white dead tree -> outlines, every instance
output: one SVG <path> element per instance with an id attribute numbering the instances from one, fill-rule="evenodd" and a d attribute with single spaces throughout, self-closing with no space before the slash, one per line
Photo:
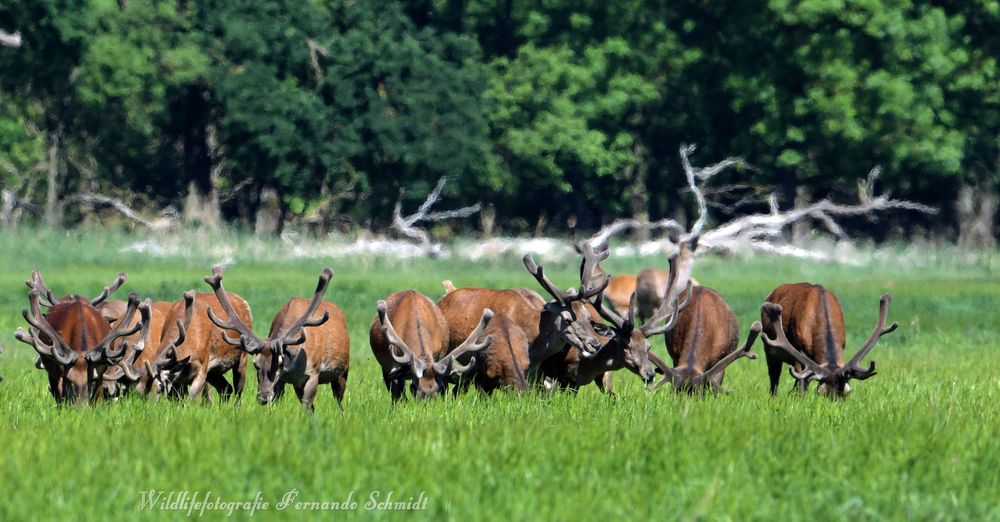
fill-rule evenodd
<path id="1" fill-rule="evenodd" d="M 863 216 L 891 210 L 903 210 L 934 214 L 938 212 L 936 208 L 910 201 L 893 199 L 887 194 L 875 194 L 874 186 L 881 169 L 877 167 L 871 169 L 866 178 L 858 182 L 858 202 L 854 204 L 841 204 L 824 199 L 806 206 L 780 211 L 776 193 L 768 197 L 770 212 L 746 215 L 707 229 L 708 205 L 704 194 L 708 189 L 707 184 L 713 177 L 729 168 L 738 166 L 749 167 L 742 158 L 729 158 L 706 167 L 694 167 L 689 159 L 696 149 L 695 145 L 681 145 L 679 152 L 689 191 L 694 195 L 697 207 L 697 219 L 687 232 L 677 221 L 668 219 L 648 224 L 626 219 L 618 220 L 605 227 L 589 240 L 596 248 L 606 244 L 611 235 L 633 228 L 661 228 L 671 230 L 677 237 L 668 239 L 671 243 L 698 237 L 697 254 L 712 250 L 733 250 L 745 246 L 764 252 L 806 259 L 831 260 L 837 258 L 827 253 L 779 242 L 783 232 L 794 224 L 806 220 L 814 220 L 840 240 L 850 240 L 849 236 L 837 222 L 837 217 Z"/>
<path id="2" fill-rule="evenodd" d="M 479 212 L 482 207 L 480 203 L 454 210 L 435 212 L 430 212 L 431 207 L 439 200 L 442 191 L 448 180 L 447 176 L 443 176 L 415 213 L 404 217 L 401 210 L 403 197 L 405 192 L 402 188 L 393 212 L 393 221 L 390 230 L 402 236 L 419 244 L 426 252 L 431 253 L 439 250 L 439 245 L 434 244 L 425 230 L 416 226 L 419 222 L 437 222 L 450 219 L 466 218 Z"/>
<path id="3" fill-rule="evenodd" d="M 0 45 L 16 48 L 20 47 L 22 43 L 22 39 L 19 32 L 8 33 L 0 28 Z"/>

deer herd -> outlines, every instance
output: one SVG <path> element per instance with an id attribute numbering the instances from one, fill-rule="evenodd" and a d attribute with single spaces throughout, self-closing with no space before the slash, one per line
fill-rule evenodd
<path id="1" fill-rule="evenodd" d="M 414 290 L 397 291 L 377 301 L 369 332 L 369 344 L 393 403 L 410 395 L 418 400 L 477 388 L 488 394 L 499 388 L 573 390 L 590 383 L 611 394 L 611 373 L 624 368 L 640 377 L 650 391 L 666 386 L 688 393 L 721 390 L 727 367 L 741 358 L 757 359 L 752 349 L 758 337 L 762 339 L 772 394 L 776 395 L 783 365 L 788 364 L 797 390 L 804 392 L 814 380 L 820 393 L 843 398 L 851 389 L 849 381 L 866 379 L 876 374 L 873 360 L 866 369 L 860 365 L 882 335 L 892 332 L 898 324 L 886 325 L 891 295 L 881 297 L 878 323 L 865 344 L 845 363 L 845 324 L 837 296 L 822 286 L 805 283 L 780 285 L 761 306 L 761 320 L 752 322 L 742 345 L 737 317 L 718 292 L 691 279 L 696 238 L 680 242 L 679 252 L 669 258 L 669 270 L 645 269 L 636 276 L 610 276 L 600 266 L 610 253 L 584 242 L 576 248 L 582 258 L 579 286 L 565 291 L 552 282 L 529 254 L 522 261 L 548 298 L 528 288 L 499 289 L 456 286 L 445 280 L 445 295 L 437 302 Z M 132 393 L 145 396 L 210 400 L 209 384 L 221 400 L 242 396 L 250 355 L 257 375 L 259 403 L 268 404 L 279 399 L 289 384 L 305 409 L 311 412 L 319 386 L 328 384 L 342 409 L 350 363 L 350 340 L 345 316 L 337 305 L 324 299 L 333 274 L 329 268 L 321 273 L 312 299 L 293 297 L 276 313 L 266 339 L 254 334 L 250 306 L 241 296 L 223 286 L 223 270 L 218 266 L 204 280 L 211 291 L 188 291 L 175 302 L 153 302 L 132 292 L 124 302 L 108 299 L 127 280 L 124 273 L 94 299 L 79 295 L 54 296 L 36 270 L 28 282 L 28 307 L 22 312 L 28 328 L 18 328 L 14 336 L 37 351 L 36 367 L 47 372 L 49 391 L 57 403 L 86 403 Z M 672 365 L 657 356 L 651 346 L 663 334 Z"/>

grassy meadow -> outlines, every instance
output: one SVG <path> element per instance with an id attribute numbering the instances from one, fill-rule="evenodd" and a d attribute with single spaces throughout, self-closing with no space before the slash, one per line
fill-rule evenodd
<path id="1" fill-rule="evenodd" d="M 764 257 L 746 259 L 706 257 L 696 263 L 695 277 L 722 293 L 741 321 L 741 340 L 768 292 L 782 282 L 809 281 L 826 284 L 843 302 L 851 354 L 865 341 L 876 321 L 880 294 L 894 293 L 890 317 L 901 325 L 872 351 L 880 375 L 855 385 L 846 401 L 790 394 L 791 378 L 785 373 L 778 397 L 768 396 L 765 360 L 739 360 L 727 372 L 728 395 L 700 398 L 662 391 L 647 394 L 637 377 L 620 371 L 615 377 L 616 398 L 606 397 L 591 385 L 577 394 L 501 393 L 489 398 L 476 393 L 424 403 L 408 401 L 392 407 L 368 345 L 367 333 L 378 299 L 395 290 L 413 288 L 437 298 L 446 277 L 460 286 L 537 287 L 516 256 L 491 261 L 286 258 L 243 253 L 249 238 L 226 235 L 233 264 L 226 270 L 226 287 L 251 303 L 256 331 L 264 335 L 276 310 L 293 295 L 309 295 L 324 265 L 335 271 L 327 298 L 345 310 L 351 335 L 352 361 L 344 412 L 338 410 L 328 386 L 320 389 L 314 416 L 303 413 L 291 390 L 280 403 L 264 408 L 255 402 L 256 376 L 249 377 L 242 404 L 154 402 L 138 397 L 83 408 L 57 407 L 48 393 L 44 373 L 33 368 L 34 350 L 14 340 L 27 290 L 22 282 L 38 267 L 55 293 L 96 294 L 122 270 L 130 275 L 120 295 L 132 290 L 156 300 L 177 299 L 186 288 L 207 289 L 201 280 L 220 259 L 199 254 L 195 240 L 186 255 L 156 257 L 122 249 L 140 239 L 113 233 L 27 230 L 0 235 L 0 340 L 6 347 L 0 358 L 0 492 L 0 520 L 185 518 L 188 512 L 142 508 L 142 491 L 185 491 L 230 501 L 252 501 L 257 493 L 270 505 L 253 518 L 330 517 L 331 512 L 277 508 L 280 500 L 341 502 L 351 497 L 358 505 L 332 516 L 453 519 L 544 520 L 652 519 L 769 520 L 1000 519 L 1000 263 L 995 253 L 965 258 L 957 253 L 906 253 L 907 263 L 885 256 L 859 267 Z M 552 279 L 565 287 L 573 284 L 579 265 L 568 258 L 555 262 L 536 256 Z M 371 494 L 383 501 L 391 490 L 393 501 L 427 498 L 423 511 L 366 510 Z M 661 258 L 611 258 L 604 266 L 612 272 L 634 272 L 646 265 L 666 265 Z M 225 518 L 224 511 L 204 511 L 204 518 Z M 653 348 L 665 357 L 662 339 Z"/>

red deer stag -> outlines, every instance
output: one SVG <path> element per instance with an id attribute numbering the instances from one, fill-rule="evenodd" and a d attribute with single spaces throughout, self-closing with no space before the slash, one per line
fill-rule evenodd
<path id="1" fill-rule="evenodd" d="M 527 389 L 527 370 L 530 364 L 529 351 L 530 343 L 522 328 L 514 321 L 504 315 L 495 314 L 483 333 L 492 339 L 490 346 L 476 354 L 470 363 L 470 368 L 456 385 L 461 386 L 472 384 L 488 394 L 499 388 L 510 387 L 522 392 Z"/>
<path id="2" fill-rule="evenodd" d="M 87 403 L 96 398 L 101 388 L 103 374 L 109 366 L 119 363 L 129 346 L 125 343 L 116 349 L 113 345 L 116 339 L 134 334 L 143 327 L 142 321 L 129 328 L 132 317 L 139 307 L 138 294 L 130 293 L 124 320 L 113 328 L 90 303 L 102 301 L 124 281 L 124 274 L 120 274 L 118 282 L 92 301 L 76 295 L 55 299 L 42 282 L 40 275 L 36 270 L 27 285 L 33 289 L 28 294 L 29 308 L 21 312 L 29 325 L 28 332 L 19 327 L 14 335 L 19 341 L 32 345 L 40 356 L 41 364 L 48 374 L 50 392 L 57 402 Z M 49 311 L 43 314 L 40 307 L 43 294 L 49 307 Z"/>
<path id="3" fill-rule="evenodd" d="M 664 377 L 653 390 L 669 382 L 674 389 L 691 392 L 710 388 L 714 391 L 721 390 L 726 368 L 742 356 L 753 360 L 757 356 L 751 352 L 752 346 L 761 330 L 761 324 L 755 321 L 751 326 L 746 342 L 741 348 L 737 348 L 739 340 L 739 324 L 734 313 L 717 292 L 707 287 L 694 285 L 690 277 L 694 249 L 698 238 L 694 236 L 691 240 L 681 243 L 679 253 L 669 259 L 670 270 L 665 288 L 669 289 L 665 297 L 676 300 L 675 294 L 680 283 L 687 280 L 688 304 L 680 310 L 665 327 L 668 353 L 674 364 L 673 368 L 662 366 Z"/>
<path id="4" fill-rule="evenodd" d="M 239 320 L 223 289 L 221 269 L 217 268 L 205 280 L 212 288 L 230 319 L 224 322 L 209 309 L 209 317 L 218 327 L 238 331 L 240 338 L 225 337 L 225 341 L 256 357 L 254 361 L 259 382 L 258 401 L 262 404 L 268 404 L 282 397 L 286 384 L 291 384 L 304 408 L 311 413 L 314 409 L 313 404 L 319 385 L 329 384 L 342 411 L 349 366 L 350 341 L 345 318 L 339 306 L 323 300 L 333 272 L 328 267 L 321 272 L 312 301 L 296 296 L 281 308 L 273 321 L 267 339 L 256 337 L 249 325 Z M 322 312 L 320 317 L 312 317 L 317 311 Z"/>
<path id="5" fill-rule="evenodd" d="M 607 331 L 606 342 L 593 358 L 584 358 L 579 350 L 573 347 L 567 347 L 562 354 L 549 358 L 542 366 L 545 375 L 554 379 L 561 387 L 574 390 L 590 382 L 595 382 L 601 389 L 610 393 L 609 372 L 625 368 L 639 376 L 649 385 L 656 376 L 656 368 L 666 366 L 651 350 L 650 339 L 669 330 L 675 322 L 677 314 L 688 305 L 688 300 L 679 302 L 680 295 L 674 296 L 671 301 L 664 301 L 644 323 L 638 325 L 636 296 L 633 291 L 627 310 L 627 315 L 623 317 L 606 305 L 603 293 L 599 293 L 591 300 L 596 312 L 613 326 Z M 581 285 L 587 289 L 599 277 L 606 276 L 600 271 L 599 263 L 610 255 L 607 250 L 595 254 L 591 245 L 585 243 L 577 248 L 583 255 L 581 270 Z M 687 275 L 678 276 L 676 270 L 680 264 L 672 259 L 670 275 L 673 280 Z M 688 299 L 690 295 L 690 283 L 688 289 Z"/>
<path id="6" fill-rule="evenodd" d="M 437 305 L 427 297 L 415 291 L 402 291 L 391 294 L 384 300 L 378 302 L 376 315 L 370 327 L 369 337 L 372 351 L 382 368 L 383 378 L 394 402 L 402 398 L 406 379 L 411 381 L 411 391 L 415 398 L 422 399 L 436 396 L 444 392 L 449 382 L 457 375 L 463 374 L 475 366 L 474 360 L 462 365 L 457 359 L 466 354 L 475 354 L 488 348 L 492 344 L 493 337 L 481 338 L 493 315 L 491 309 L 484 310 L 478 325 L 461 344 L 453 350 L 448 350 L 449 329 L 448 324 Z"/>
<path id="7" fill-rule="evenodd" d="M 881 297 L 878 323 L 869 338 L 849 362 L 844 365 L 845 329 L 842 308 L 835 295 L 821 286 L 807 283 L 781 285 L 769 295 L 761 310 L 765 333 L 762 337 L 767 361 L 771 393 L 776 394 L 783 363 L 792 365 L 791 374 L 796 380 L 796 387 L 804 393 L 812 380 L 820 382 L 818 392 L 834 397 L 843 397 L 852 390 L 848 382 L 852 379 L 864 380 L 876 375 L 874 360 L 866 370 L 859 365 L 882 336 L 895 330 L 898 326 L 897 321 L 885 327 L 892 295 L 886 294 Z"/>
<path id="8" fill-rule="evenodd" d="M 162 313 L 162 322 L 158 331 L 147 346 L 153 347 L 142 351 L 129 367 L 124 367 L 126 378 L 134 382 L 136 392 L 141 395 L 151 394 L 158 395 L 161 389 L 160 383 L 162 379 L 168 377 L 175 366 L 171 361 L 170 354 L 175 354 L 177 346 L 183 343 L 187 328 L 193 319 L 193 304 L 195 296 L 194 290 L 189 290 L 180 300 L 173 302 L 154 302 L 152 309 Z M 152 368 L 165 367 L 160 372 L 161 380 Z M 171 386 L 165 388 L 174 391 Z M 153 335 L 153 327 L 149 334 Z"/>
<path id="9" fill-rule="evenodd" d="M 523 260 L 526 268 L 552 297 L 552 301 L 546 302 L 535 292 L 522 288 L 503 290 L 469 287 L 448 292 L 438 303 L 450 330 L 450 346 L 456 346 L 469 336 L 475 326 L 475 321 L 486 308 L 506 317 L 519 326 L 528 340 L 530 361 L 527 372 L 527 382 L 535 382 L 541 370 L 541 364 L 550 357 L 563 351 L 566 346 L 577 347 L 584 358 L 590 358 L 599 351 L 603 343 L 601 338 L 594 328 L 592 309 L 586 301 L 607 287 L 610 279 L 605 277 L 600 285 L 593 288 L 563 292 L 545 276 L 543 268 L 536 265 L 530 255 L 526 255 Z"/>
<path id="10" fill-rule="evenodd" d="M 209 316 L 209 310 L 216 315 L 225 311 L 215 293 L 195 293 L 185 293 L 184 320 L 182 324 L 176 316 L 168 317 L 156 360 L 145 364 L 147 374 L 152 376 L 156 385 L 152 392 L 177 396 L 187 390 L 188 399 L 194 401 L 205 389 L 205 384 L 212 384 L 222 400 L 227 400 L 235 393 L 237 400 L 241 397 L 246 378 L 246 366 L 248 358 L 246 352 L 229 344 L 225 338 L 228 330 L 215 325 Z M 252 324 L 252 317 L 247 302 L 235 293 L 226 292 L 229 318 L 237 318 L 244 324 Z M 233 375 L 231 386 L 223 374 L 231 370 Z M 180 312 L 175 305 L 174 312 Z"/>

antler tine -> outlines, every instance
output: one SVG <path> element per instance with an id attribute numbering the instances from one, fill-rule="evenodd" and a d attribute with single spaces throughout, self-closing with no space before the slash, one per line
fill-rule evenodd
<path id="1" fill-rule="evenodd" d="M 822 377 L 817 375 L 807 368 L 804 369 L 800 372 L 795 371 L 794 367 L 789 367 L 789 373 L 793 378 L 797 380 L 818 381 L 822 379 Z"/>
<path id="2" fill-rule="evenodd" d="M 133 292 L 129 294 L 127 308 L 125 313 L 113 329 L 90 351 L 86 355 L 87 359 L 92 362 L 109 361 L 115 360 L 125 355 L 126 345 L 124 342 L 114 353 L 109 351 L 110 346 L 116 339 L 134 334 L 144 327 L 142 319 L 134 325 L 129 326 L 130 322 L 138 308 L 139 304 L 138 294 Z"/>
<path id="3" fill-rule="evenodd" d="M 594 298 L 592 303 L 601 317 L 613 324 L 617 328 L 623 328 L 626 320 L 620 316 L 617 312 L 607 305 L 603 291 Z M 630 299 L 630 308 L 629 312 L 630 320 L 634 321 L 634 317 L 632 313 L 632 307 L 636 300 L 636 293 L 633 292 Z"/>
<path id="4" fill-rule="evenodd" d="M 32 273 L 32 279 L 24 282 L 29 288 L 29 289 L 37 291 L 46 301 L 44 305 L 50 308 L 60 303 L 53 295 L 52 291 L 44 284 L 39 270 L 34 270 Z"/>
<path id="5" fill-rule="evenodd" d="M 660 369 L 664 376 L 657 384 L 647 387 L 648 391 L 655 391 L 668 382 L 672 382 L 677 375 L 674 369 L 670 367 L 661 359 L 651 351 L 648 354 L 649 360 L 654 363 L 655 366 Z"/>
<path id="6" fill-rule="evenodd" d="M 35 330 L 44 334 L 51 340 L 51 350 L 50 354 L 60 363 L 66 365 L 71 365 L 77 360 L 77 354 L 75 351 L 68 349 L 67 344 L 58 333 L 51 325 L 40 311 L 39 294 L 38 290 L 33 290 L 28 293 L 30 312 L 26 309 L 22 310 L 22 314 L 25 319 Z M 39 338 L 37 341 L 45 346 L 50 346 L 43 344 Z M 33 333 L 33 337 L 37 338 L 37 334 Z"/>
<path id="7" fill-rule="evenodd" d="M 484 308 L 480 322 L 463 343 L 457 347 L 435 364 L 435 371 L 440 374 L 446 373 L 450 368 L 453 372 L 461 374 L 465 373 L 475 366 L 475 357 L 472 357 L 467 365 L 462 365 L 458 362 L 458 358 L 467 353 L 478 353 L 488 348 L 493 343 L 493 335 L 482 337 L 495 313 L 489 308 Z"/>
<path id="8" fill-rule="evenodd" d="M 109 286 L 104 288 L 101 294 L 90 301 L 91 306 L 96 306 L 102 302 L 113 293 L 118 290 L 127 278 L 127 274 L 124 272 L 120 272 L 114 282 Z"/>
<path id="9" fill-rule="evenodd" d="M 313 327 L 323 325 L 329 318 L 329 313 L 325 311 L 322 316 L 316 319 L 310 319 L 311 315 L 316 311 L 322 302 L 329 283 L 332 277 L 333 273 L 330 268 L 324 268 L 319 277 L 318 283 L 313 297 L 306 310 L 298 320 L 277 337 L 284 343 L 289 345 L 300 344 L 305 341 L 305 327 Z M 296 333 L 301 329 L 301 334 L 295 338 L 291 336 Z"/>
<path id="10" fill-rule="evenodd" d="M 221 306 L 228 316 L 226 321 L 222 321 L 214 312 L 210 306 L 208 309 L 208 316 L 213 323 L 220 328 L 226 330 L 233 330 L 239 333 L 243 340 L 236 340 L 223 333 L 223 336 L 227 343 L 235 346 L 239 346 L 257 340 L 257 338 L 250 327 L 242 322 L 230 301 L 227 294 L 222 285 L 223 273 L 222 267 L 217 265 L 213 269 L 213 275 L 204 277 L 204 281 L 211 286 Z M 259 342 L 255 344 L 263 344 Z"/>
<path id="11" fill-rule="evenodd" d="M 140 321 L 142 325 L 139 341 L 132 347 L 135 352 L 142 352 L 145 348 L 148 340 L 151 323 L 151 318 L 152 302 L 150 298 L 146 298 L 139 306 L 138 310 L 140 314 Z"/>
<path id="12" fill-rule="evenodd" d="M 761 337 L 768 346 L 781 349 L 805 367 L 806 370 L 814 374 L 819 378 L 828 374 L 826 370 L 791 344 L 784 332 L 781 316 L 783 310 L 781 305 L 765 302 L 762 306 L 762 314 L 766 314 L 769 318 L 775 334 L 775 338 L 771 338 L 765 333 L 761 332 Z"/>
<path id="13" fill-rule="evenodd" d="M 580 293 L 583 294 L 590 288 L 593 280 L 596 276 L 594 273 L 598 271 L 600 262 L 609 258 L 609 251 L 605 249 L 597 253 L 589 242 L 583 242 L 582 245 L 578 245 L 578 251 L 582 254 L 583 258 L 581 265 L 581 284 Z M 610 277 L 601 270 L 601 273 L 605 278 Z"/>
<path id="14" fill-rule="evenodd" d="M 673 255 L 668 258 L 669 267 L 667 285 L 660 304 L 643 326 L 649 325 L 651 327 L 672 315 L 672 319 L 676 317 L 676 312 L 687 306 L 691 296 L 690 265 L 690 257 L 689 242 L 680 242 L 680 249 L 678 253 Z M 685 290 L 677 292 L 677 299 L 673 299 L 674 289 L 682 278 L 687 278 L 686 290 L 689 296 L 682 304 L 678 304 L 679 298 Z"/>
<path id="15" fill-rule="evenodd" d="M 710 379 L 716 374 L 723 371 L 726 367 L 742 357 L 746 357 L 749 359 L 756 359 L 758 356 L 751 351 L 753 346 L 762 330 L 762 324 L 758 321 L 753 321 L 745 343 L 742 347 L 732 352 L 719 361 L 710 369 L 699 376 L 699 383 L 710 382 Z"/>
<path id="16" fill-rule="evenodd" d="M 846 366 L 855 369 L 860 369 L 859 364 L 864 358 L 874 347 L 881 336 L 893 332 L 898 326 L 898 322 L 894 322 L 888 327 L 885 326 L 889 310 L 889 305 L 891 301 L 891 294 L 886 293 L 880 299 L 880 309 L 878 322 L 870 337 L 862 347 L 849 362 Z M 874 360 L 867 371 L 874 373 Z"/>
<path id="17" fill-rule="evenodd" d="M 522 260 L 526 268 L 535 278 L 544 289 L 562 306 L 567 306 L 565 305 L 577 296 L 574 294 L 569 294 L 561 290 L 548 279 L 544 274 L 543 267 L 537 265 L 534 261 L 530 254 L 526 254 Z"/>
<path id="18" fill-rule="evenodd" d="M 402 365 L 410 365 L 416 358 L 404 341 L 398 336 L 392 325 L 387 313 L 387 305 L 384 300 L 380 300 L 377 304 L 377 312 L 383 334 L 390 346 L 389 352 L 392 358 L 398 363 Z M 392 347 L 398 348 L 403 356 L 397 356 Z"/>
<path id="19" fill-rule="evenodd" d="M 680 312 L 687 308 L 690 303 L 693 291 L 693 285 L 689 279 L 686 289 L 686 297 L 683 302 L 678 302 L 684 293 L 680 294 L 673 298 L 673 305 L 669 314 L 669 318 L 666 323 L 660 326 L 655 325 L 666 318 L 664 316 L 668 303 L 664 302 L 650 318 L 643 324 L 642 328 L 647 337 L 657 335 L 672 330 L 676 325 Z"/>

